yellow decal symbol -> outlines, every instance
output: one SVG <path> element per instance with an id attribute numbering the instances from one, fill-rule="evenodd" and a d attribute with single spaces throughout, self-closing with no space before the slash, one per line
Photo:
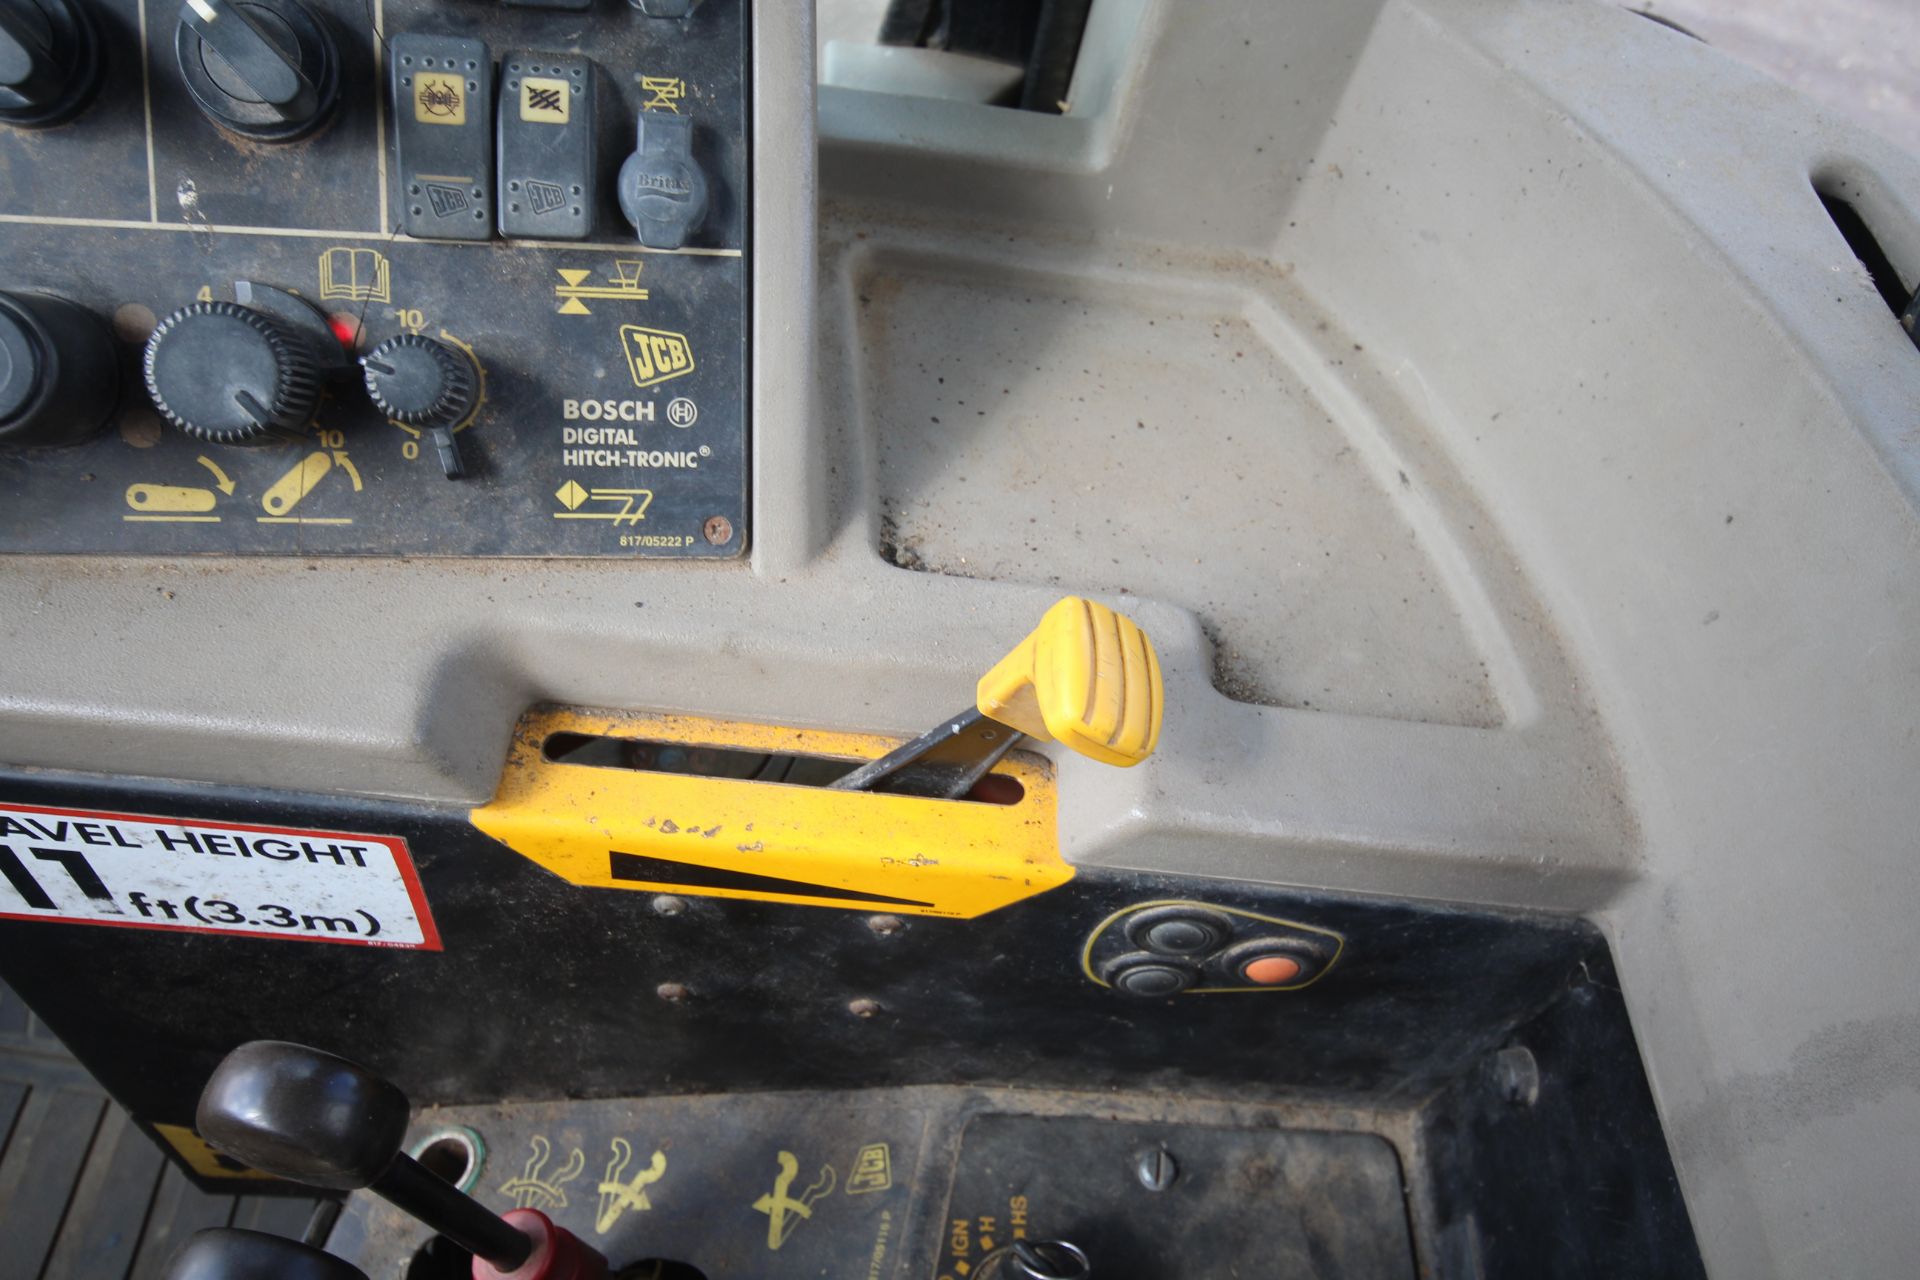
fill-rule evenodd
<path id="1" fill-rule="evenodd" d="M 568 82 L 557 79 L 528 77 L 521 80 L 520 113 L 522 121 L 537 123 L 564 125 L 569 122 L 571 95 Z"/>
<path id="2" fill-rule="evenodd" d="M 767 1248 L 776 1251 L 781 1248 L 802 1220 L 812 1219 L 814 1205 L 833 1192 L 837 1175 L 831 1165 L 823 1165 L 817 1178 L 796 1198 L 791 1195 L 791 1189 L 798 1176 L 799 1165 L 796 1155 L 784 1150 L 777 1153 L 778 1172 L 771 1192 L 760 1197 L 753 1205 L 754 1210 L 768 1215 Z"/>
<path id="3" fill-rule="evenodd" d="M 587 299 L 637 301 L 647 301 L 651 292 L 639 284 L 644 262 L 637 259 L 620 259 L 615 261 L 607 284 L 589 284 L 592 269 L 572 268 L 556 268 L 562 282 L 554 286 L 554 292 L 560 303 L 558 315 L 590 315 L 591 311 L 585 304 Z"/>
<path id="4" fill-rule="evenodd" d="M 640 388 L 650 387 L 692 373 L 696 367 L 690 344 L 684 334 L 629 325 L 621 328 L 622 345 L 634 385 Z"/>
<path id="5" fill-rule="evenodd" d="M 853 1195 L 885 1191 L 892 1187 L 890 1149 L 889 1143 L 864 1145 L 858 1153 L 853 1170 L 846 1183 L 846 1194 Z"/>
<path id="6" fill-rule="evenodd" d="M 653 1207 L 644 1189 L 659 1181 L 665 1174 L 668 1164 L 665 1152 L 655 1150 L 648 1167 L 637 1172 L 630 1180 L 621 1181 L 633 1156 L 632 1146 L 626 1139 L 617 1137 L 611 1141 L 612 1155 L 598 1188 L 599 1200 L 595 1229 L 598 1234 L 607 1234 L 627 1210 L 646 1211 Z"/>
<path id="7" fill-rule="evenodd" d="M 247 1180 L 273 1180 L 273 1176 L 250 1168 L 218 1151 L 189 1127 L 182 1125 L 155 1123 L 153 1128 L 195 1174 L 208 1178 Z"/>
<path id="8" fill-rule="evenodd" d="M 637 525 L 644 520 L 654 497 L 653 491 L 642 489 L 595 488 L 585 489 L 575 481 L 569 480 L 556 492 L 555 497 L 568 510 L 553 513 L 556 519 L 590 520 L 610 521 L 615 524 Z M 588 503 L 603 504 L 589 510 L 580 509 Z"/>
<path id="9" fill-rule="evenodd" d="M 350 480 L 355 492 L 365 488 L 361 477 L 345 450 L 316 449 L 305 456 L 268 488 L 262 498 L 262 507 L 269 514 L 255 518 L 262 523 L 305 523 L 352 524 L 349 517 L 323 518 L 296 517 L 289 514 L 299 504 L 338 466 Z"/>
<path id="10" fill-rule="evenodd" d="M 391 274 L 389 261 L 377 249 L 337 247 L 327 249 L 319 258 L 320 297 L 324 300 L 368 301 L 382 303 L 391 303 Z"/>
<path id="11" fill-rule="evenodd" d="M 683 79 L 674 77 L 643 76 L 641 82 L 642 91 L 650 95 L 643 103 L 642 109 L 646 111 L 664 110 L 678 114 L 680 102 L 686 97 L 687 89 Z"/>
<path id="12" fill-rule="evenodd" d="M 521 1172 L 500 1187 L 501 1194 L 513 1199 L 519 1208 L 535 1208 L 549 1212 L 566 1208 L 569 1202 L 563 1186 L 578 1179 L 585 1169 L 585 1155 L 579 1147 L 574 1148 L 565 1163 L 550 1175 L 545 1172 L 551 1156 L 551 1143 L 545 1136 L 535 1135 L 531 1140 L 531 1153 Z"/>
<path id="13" fill-rule="evenodd" d="M 213 489 L 189 486 L 136 483 L 129 486 L 124 495 L 127 507 L 135 514 L 123 515 L 123 521 L 131 522 L 218 523 L 221 516 L 207 514 L 215 509 L 217 498 Z M 237 485 L 219 465 L 201 454 L 196 461 L 211 473 L 221 494 L 232 496 Z"/>
<path id="14" fill-rule="evenodd" d="M 424 124 L 454 126 L 465 125 L 467 116 L 466 82 L 461 75 L 435 72 L 419 72 L 414 75 L 414 107 L 416 120 Z"/>

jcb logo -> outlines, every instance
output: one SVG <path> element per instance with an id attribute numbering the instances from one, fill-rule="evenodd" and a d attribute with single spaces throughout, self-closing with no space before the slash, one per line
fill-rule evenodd
<path id="1" fill-rule="evenodd" d="M 681 334 L 629 325 L 621 329 L 624 350 L 634 385 L 641 388 L 650 387 L 692 372 L 696 366 L 687 337 Z"/>

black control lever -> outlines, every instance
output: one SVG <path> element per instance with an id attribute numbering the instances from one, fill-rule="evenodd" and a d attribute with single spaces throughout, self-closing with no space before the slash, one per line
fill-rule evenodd
<path id="1" fill-rule="evenodd" d="M 253 1041 L 229 1053 L 204 1088 L 197 1111 L 197 1131 L 215 1148 L 257 1170 L 317 1187 L 340 1190 L 366 1188 L 476 1255 L 475 1275 L 510 1275 L 535 1280 L 594 1280 L 605 1275 L 605 1259 L 535 1210 L 515 1210 L 499 1217 L 428 1170 L 401 1150 L 410 1116 L 410 1103 L 395 1085 L 354 1062 L 305 1046 L 281 1041 Z"/>
<path id="2" fill-rule="evenodd" d="M 165 1273 L 165 1280 L 368 1280 L 364 1272 L 349 1263 L 313 1247 L 275 1235 L 241 1229 L 219 1228 L 198 1231 L 175 1257 Z"/>

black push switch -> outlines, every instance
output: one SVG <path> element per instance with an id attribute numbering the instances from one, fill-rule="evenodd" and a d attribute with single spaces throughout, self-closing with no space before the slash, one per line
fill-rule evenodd
<path id="1" fill-rule="evenodd" d="M 477 242 L 493 238 L 493 193 L 491 119 L 493 65 L 486 45 L 479 40 L 405 33 L 394 38 L 391 45 L 392 99 L 404 230 L 413 237 Z"/>
<path id="2" fill-rule="evenodd" d="M 582 55 L 513 50 L 502 56 L 502 86 L 497 115 L 497 142 L 500 232 L 508 238 L 584 240 L 592 234 L 597 200 L 596 163 L 596 63 Z"/>

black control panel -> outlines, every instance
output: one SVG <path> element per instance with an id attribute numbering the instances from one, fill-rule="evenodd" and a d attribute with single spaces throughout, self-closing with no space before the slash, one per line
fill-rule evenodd
<path id="1" fill-rule="evenodd" d="M 747 0 L 52 0 L 0 0 L 0 551 L 33 553 L 736 557 L 747 547 L 749 181 Z"/>

